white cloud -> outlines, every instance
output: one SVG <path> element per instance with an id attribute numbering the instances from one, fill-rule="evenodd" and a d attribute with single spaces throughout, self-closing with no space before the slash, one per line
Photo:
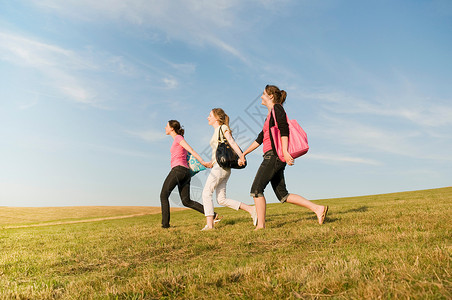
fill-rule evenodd
<path id="1" fill-rule="evenodd" d="M 165 61 L 168 64 L 174 69 L 179 72 L 182 73 L 189 75 L 195 73 L 196 71 L 196 64 L 192 63 L 184 63 L 180 64 L 174 63 L 164 59 L 161 60 Z"/>
<path id="2" fill-rule="evenodd" d="M 313 154 L 309 154 L 309 158 L 317 160 L 334 162 L 337 163 L 355 163 L 360 164 L 377 165 L 381 165 L 381 163 L 377 161 L 370 159 L 355 157 L 343 156 L 331 154 L 319 154 L 315 153 Z"/>
<path id="3" fill-rule="evenodd" d="M 370 125 L 355 119 L 327 116 L 323 116 L 322 125 L 311 126 L 310 131 L 311 136 L 328 141 L 336 146 L 344 147 L 350 151 L 354 151 L 354 153 L 371 153 L 383 156 L 393 154 L 416 159 L 426 159 L 442 161 L 452 161 L 452 157 L 447 148 L 444 148 L 450 138 L 437 140 L 436 137 L 428 137 L 425 133 L 415 129 L 386 128 L 380 127 L 376 124 Z"/>
<path id="4" fill-rule="evenodd" d="M 133 0 L 125 2 L 121 0 L 100 0 L 96 1 L 80 0 L 69 0 L 64 2 L 53 0 L 35 1 L 36 5 L 50 11 L 84 21 L 95 22 L 101 20 L 124 21 L 139 27 L 161 30 L 169 39 L 177 39 L 198 46 L 206 44 L 217 48 L 245 61 L 244 55 L 233 45 L 226 40 L 235 41 L 234 36 L 243 30 L 243 22 L 237 18 L 238 13 L 243 7 L 242 2 L 237 0 L 205 1 L 194 0 L 176 1 L 165 1 Z"/>
<path id="5" fill-rule="evenodd" d="M 63 86 L 59 89 L 65 93 L 67 95 L 74 99 L 78 102 L 83 103 L 90 104 L 92 99 L 94 98 L 87 90 L 82 87 L 70 85 L 66 85 L 68 86 Z"/>
<path id="6" fill-rule="evenodd" d="M 174 78 L 164 78 L 162 79 L 166 87 L 166 88 L 171 89 L 177 88 L 178 84 L 178 81 Z"/>
<path id="7" fill-rule="evenodd" d="M 150 130 L 142 131 L 136 131 L 126 130 L 125 133 L 143 140 L 147 142 L 156 142 L 165 139 L 166 135 L 164 133 L 163 129 L 159 131 L 151 129 Z"/>
<path id="8" fill-rule="evenodd" d="M 26 37 L 0 32 L 0 54 L 1 59 L 11 62 L 11 63 L 28 66 L 39 68 L 68 66 L 69 64 L 73 67 L 80 65 L 80 59 L 72 52 L 54 45 L 46 44 Z"/>
<path id="9" fill-rule="evenodd" d="M 20 104 L 18 107 L 20 110 L 25 110 L 29 109 L 33 107 L 38 103 L 37 99 L 34 99 L 30 101 L 29 102 Z"/>
<path id="10" fill-rule="evenodd" d="M 214 36 L 205 36 L 204 39 L 209 42 L 213 45 L 222 50 L 231 54 L 235 56 L 244 62 L 247 62 L 247 60 L 243 54 L 240 51 L 224 41 Z"/>
<path id="11" fill-rule="evenodd" d="M 159 88 L 173 89 L 178 87 L 179 81 L 171 75 L 163 71 L 159 73 L 149 71 L 149 65 L 145 66 L 139 63 L 138 64 L 122 56 L 114 55 L 104 51 L 97 51 L 90 46 L 79 51 L 69 50 L 54 44 L 43 42 L 36 38 L 0 31 L 0 59 L 14 65 L 28 68 L 37 72 L 39 82 L 41 87 L 51 89 L 44 92 L 55 97 L 64 97 L 76 102 L 100 108 L 106 108 L 105 99 L 112 100 L 107 94 L 112 88 L 111 77 L 106 81 L 104 74 L 109 74 L 120 78 L 121 83 L 126 78 L 138 78 L 144 81 L 161 82 Z M 179 68 L 187 72 L 194 70 L 194 66 L 189 64 L 174 65 L 175 69 Z M 153 71 L 159 68 L 151 66 Z M 115 95 L 114 91 L 109 95 Z"/>
<path id="12" fill-rule="evenodd" d="M 305 97 L 321 101 L 322 107 L 328 111 L 335 114 L 351 114 L 355 115 L 364 114 L 391 117 L 408 120 L 416 125 L 424 127 L 436 127 L 452 125 L 452 106 L 448 106 L 419 96 L 415 98 L 409 98 L 414 96 L 407 95 L 391 96 L 382 96 L 372 101 L 361 98 L 351 95 L 347 95 L 341 92 L 321 92 L 319 93 L 311 93 L 305 94 Z"/>
<path id="13" fill-rule="evenodd" d="M 51 84 L 55 89 L 60 91 L 64 95 L 75 101 L 90 104 L 95 104 L 95 98 L 89 87 L 81 79 L 74 75 L 79 69 L 92 70 L 97 69 L 97 66 L 93 64 L 88 60 L 84 59 L 72 51 L 51 44 L 47 44 L 33 39 L 22 36 L 0 32 L 0 59 L 7 61 L 13 64 L 31 68 L 41 73 L 48 80 L 45 80 L 47 84 Z"/>
<path id="14" fill-rule="evenodd" d="M 126 76 L 136 76 L 136 75 L 141 72 L 128 61 L 123 57 L 119 56 L 111 56 L 108 54 L 104 54 L 104 55 L 107 59 L 107 63 L 106 61 L 107 66 L 112 72 Z"/>
<path id="15" fill-rule="evenodd" d="M 358 149 L 367 151 L 396 154 L 405 156 L 418 157 L 423 153 L 422 149 L 425 145 L 415 147 L 411 142 L 412 139 L 420 136 L 420 133 L 414 130 L 401 132 L 401 130 L 397 131 L 381 128 L 374 125 L 368 125 L 356 120 L 347 119 L 338 117 L 327 116 L 323 116 L 322 125 L 312 126 L 310 130 L 311 135 L 320 138 L 328 140 L 335 144 Z"/>

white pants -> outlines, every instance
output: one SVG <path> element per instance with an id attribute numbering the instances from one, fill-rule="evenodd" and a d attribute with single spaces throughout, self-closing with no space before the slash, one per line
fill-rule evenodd
<path id="1" fill-rule="evenodd" d="M 214 192 L 216 192 L 216 197 L 218 204 L 238 210 L 240 208 L 241 202 L 231 199 L 226 199 L 226 185 L 231 173 L 230 169 L 226 170 L 222 168 L 216 163 L 215 163 L 206 181 L 202 194 L 203 204 L 204 208 L 205 216 L 213 216 L 214 214 L 213 200 L 212 197 Z"/>

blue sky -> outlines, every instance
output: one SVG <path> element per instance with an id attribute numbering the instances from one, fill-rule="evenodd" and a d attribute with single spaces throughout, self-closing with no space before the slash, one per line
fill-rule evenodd
<path id="1" fill-rule="evenodd" d="M 311 199 L 364 195 L 450 186 L 452 179 L 452 1 L 267 1 L 222 1 L 66 0 L 19 1 L 0 2 L 0 206 L 142 205 L 159 206 L 160 188 L 170 168 L 169 149 L 173 140 L 163 133 L 168 120 L 177 118 L 184 126 L 188 143 L 206 158 L 210 157 L 209 141 L 213 130 L 206 118 L 213 107 L 222 107 L 230 116 L 234 136 L 244 150 L 261 129 L 265 112 L 258 98 L 266 84 L 275 84 L 289 93 L 285 106 L 290 118 L 296 118 L 308 134 L 311 151 L 286 170 L 287 189 Z M 248 156 L 248 168 L 234 171 L 228 185 L 228 196 L 252 204 L 249 190 L 263 154 L 260 148 Z M 193 178 L 192 197 L 200 202 L 199 192 L 208 173 L 202 172 Z M 277 202 L 269 186 L 266 193 L 269 202 Z M 172 197 L 173 206 L 180 205 L 176 196 Z"/>

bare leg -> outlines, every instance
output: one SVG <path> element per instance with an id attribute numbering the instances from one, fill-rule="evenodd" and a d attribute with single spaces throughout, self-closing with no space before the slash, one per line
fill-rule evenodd
<path id="1" fill-rule="evenodd" d="M 213 228 L 214 226 L 214 216 L 208 216 L 206 217 L 207 221 L 207 227 L 209 228 Z"/>
<path id="2" fill-rule="evenodd" d="M 239 209 L 245 210 L 246 211 L 251 214 L 253 210 L 253 206 L 248 205 L 244 203 L 241 203 Z"/>
<path id="3" fill-rule="evenodd" d="M 255 229 L 256 230 L 265 228 L 265 224 L 266 206 L 266 201 L 265 197 L 254 197 L 254 199 L 257 215 L 258 220 L 257 221 L 257 225 Z"/>
<path id="4" fill-rule="evenodd" d="M 299 195 L 295 194 L 290 194 L 288 198 L 287 199 L 287 203 L 289 203 L 304 207 L 309 209 L 314 212 L 317 216 L 317 217 L 320 221 L 320 219 L 326 207 L 322 205 L 318 205 L 310 201 Z"/>
<path id="5" fill-rule="evenodd" d="M 252 206 L 242 203 L 241 202 L 239 209 L 241 209 L 247 211 L 250 215 L 253 221 L 253 225 L 256 226 L 257 224 L 257 215 L 256 206 Z"/>

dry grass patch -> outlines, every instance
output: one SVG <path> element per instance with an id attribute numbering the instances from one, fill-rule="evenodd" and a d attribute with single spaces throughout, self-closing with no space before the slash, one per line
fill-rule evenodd
<path id="1" fill-rule="evenodd" d="M 73 221 L 89 220 L 129 216 L 133 216 L 153 214 L 158 214 L 161 212 L 160 207 L 140 206 L 75 206 L 73 207 L 0 207 L 0 228 L 10 227 L 24 225 L 35 225 L 49 223 L 61 224 Z M 172 211 L 186 210 L 186 208 L 171 208 Z"/>

